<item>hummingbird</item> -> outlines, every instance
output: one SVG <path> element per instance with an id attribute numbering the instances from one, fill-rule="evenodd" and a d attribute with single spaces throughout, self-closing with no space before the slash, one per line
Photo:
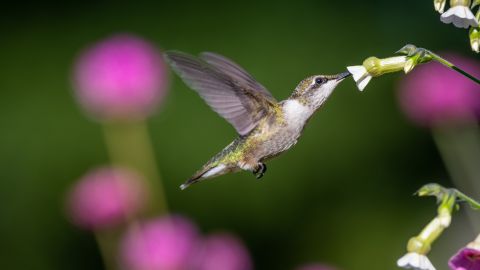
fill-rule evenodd
<path id="1" fill-rule="evenodd" d="M 205 52 L 196 57 L 189 54 L 177 51 L 169 51 L 164 54 L 166 60 L 187 86 L 195 90 L 210 107 L 232 125 L 238 133 L 238 137 L 212 158 L 179 188 L 183 190 L 195 183 L 218 176 L 243 170 L 251 172 L 259 179 L 264 175 L 267 169 L 265 162 L 275 157 L 294 146 L 301 135 L 307 122 L 311 117 L 325 102 L 339 83 L 351 74 L 347 71 L 336 75 L 316 75 L 307 77 L 300 82 L 288 99 L 278 102 L 267 89 L 241 67 L 228 58 L 215 53 Z"/>

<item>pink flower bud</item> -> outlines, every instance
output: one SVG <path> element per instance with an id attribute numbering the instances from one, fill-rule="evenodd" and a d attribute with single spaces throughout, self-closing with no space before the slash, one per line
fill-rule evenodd
<path id="1" fill-rule="evenodd" d="M 449 265 L 450 269 L 455 270 L 480 270 L 480 250 L 475 249 L 471 248 L 463 248 L 455 255 L 449 260 Z"/>
<path id="2" fill-rule="evenodd" d="M 196 227 L 188 220 L 178 216 L 175 217 L 161 218 L 156 219 L 131 227 L 122 240 L 120 253 L 121 259 L 128 270 L 187 270 L 190 264 L 190 260 L 196 247 L 198 235 Z"/>
<path id="3" fill-rule="evenodd" d="M 458 73 L 436 62 L 432 62 L 427 64 L 416 67 L 414 71 L 405 78 L 400 85 L 399 90 L 399 100 L 401 107 L 407 116 L 414 122 L 423 126 L 430 126 L 442 123 L 461 122 L 469 121 L 473 117 L 480 115 L 480 86 Z M 480 62 L 457 55 L 449 54 L 445 57 L 459 67 L 476 76 L 480 76 Z"/>
<path id="4" fill-rule="evenodd" d="M 145 190 L 141 179 L 134 173 L 124 169 L 116 168 L 99 168 L 88 173 L 79 180 L 73 187 L 68 197 L 68 206 L 69 214 L 73 222 L 80 227 L 88 229 L 100 229 L 116 225 L 136 213 L 145 204 Z"/>
<path id="5" fill-rule="evenodd" d="M 247 250 L 241 241 L 233 235 L 223 233 L 221 234 L 215 234 L 206 238 L 201 245 L 193 263 L 193 269 L 198 270 L 253 270 L 251 258 Z"/>
<path id="6" fill-rule="evenodd" d="M 80 56 L 74 68 L 74 81 L 76 93 L 79 102 L 88 113 L 103 120 L 116 119 L 128 119 L 148 116 L 155 108 L 164 96 L 167 89 L 167 71 L 160 53 L 150 44 L 140 38 L 129 35 L 117 35 L 102 41 L 86 49 Z"/>

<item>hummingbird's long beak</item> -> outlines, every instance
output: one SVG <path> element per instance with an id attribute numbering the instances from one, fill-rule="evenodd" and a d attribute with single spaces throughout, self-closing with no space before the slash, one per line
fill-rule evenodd
<path id="1" fill-rule="evenodd" d="M 350 72 L 347 71 L 336 75 L 336 79 L 337 81 L 341 81 L 346 78 L 352 75 Z"/>

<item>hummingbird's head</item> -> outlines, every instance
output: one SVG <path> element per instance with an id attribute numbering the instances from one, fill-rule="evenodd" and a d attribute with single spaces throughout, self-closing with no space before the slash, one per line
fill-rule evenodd
<path id="1" fill-rule="evenodd" d="M 292 99 L 296 99 L 302 103 L 316 109 L 327 99 L 339 83 L 347 77 L 351 75 L 349 72 L 345 72 L 335 75 L 317 75 L 311 76 L 301 81 L 296 88 L 294 92 L 290 97 Z"/>

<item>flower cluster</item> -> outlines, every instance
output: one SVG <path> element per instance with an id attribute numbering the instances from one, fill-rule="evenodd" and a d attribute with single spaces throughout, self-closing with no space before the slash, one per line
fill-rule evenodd
<path id="1" fill-rule="evenodd" d="M 200 234 L 198 228 L 186 217 L 178 216 L 161 217 L 139 223 L 130 227 L 121 241 L 120 252 L 121 264 L 128 270 L 253 270 L 253 263 L 250 254 L 241 240 L 231 233 L 219 232 L 204 236 Z M 322 264 L 309 264 L 296 269 L 301 270 L 333 270 L 333 268 Z"/>
<path id="2" fill-rule="evenodd" d="M 434 0 L 434 6 L 437 11 L 441 14 L 441 21 L 448 24 L 452 23 L 455 26 L 459 28 L 463 28 L 467 29 L 470 28 L 470 36 L 471 46 L 474 51 L 478 53 L 480 49 L 479 29 L 480 13 L 480 8 L 477 12 L 475 17 L 472 11 L 480 5 L 480 0 L 473 0 L 473 4 L 471 0 L 450 0 L 450 8 L 444 13 L 446 2 L 446 0 Z"/>
<path id="3" fill-rule="evenodd" d="M 147 194 L 143 179 L 131 171 L 117 167 L 101 167 L 91 171 L 81 178 L 73 186 L 67 196 L 67 206 L 68 214 L 74 224 L 84 229 L 103 232 L 114 227 L 126 229 L 119 241 L 118 252 L 115 256 L 123 269 L 128 270 L 253 270 L 253 263 L 249 252 L 241 240 L 233 234 L 225 232 L 218 232 L 205 236 L 201 235 L 196 225 L 186 217 L 178 215 L 163 216 L 141 221 L 136 221 L 145 205 Z M 332 270 L 333 268 L 320 264 L 310 264 L 298 268 L 298 270 Z"/>
<path id="4" fill-rule="evenodd" d="M 448 189 L 436 184 L 429 184 L 422 187 L 417 193 L 420 196 L 432 196 L 436 197 L 439 204 L 437 211 L 437 216 L 429 223 L 424 228 L 417 236 L 413 237 L 408 241 L 407 248 L 407 254 L 400 258 L 397 262 L 398 266 L 406 269 L 427 270 L 435 270 L 435 268 L 426 255 L 430 252 L 433 243 L 451 223 L 453 210 L 459 207 L 459 202 L 466 202 L 473 208 L 480 209 L 480 204 L 456 189 Z M 449 264 L 452 270 L 478 270 L 480 266 L 480 252 L 478 249 L 479 244 L 478 239 L 473 242 L 465 249 L 460 250 L 458 254 L 451 258 Z"/>
<path id="5" fill-rule="evenodd" d="M 67 205 L 68 213 L 73 223 L 82 228 L 99 230 L 118 225 L 137 214 L 145 205 L 147 196 L 147 190 L 144 185 L 143 179 L 135 173 L 127 169 L 115 167 L 100 167 L 89 172 L 78 181 L 72 188 L 67 199 Z"/>
<path id="6" fill-rule="evenodd" d="M 167 79 L 167 71 L 161 55 L 153 45 L 138 37 L 131 35 L 124 34 L 114 36 L 104 40 L 84 50 L 80 55 L 73 71 L 75 93 L 80 104 L 89 115 L 100 120 L 118 120 L 142 118 L 149 115 L 161 101 L 166 93 Z"/>
<path id="7" fill-rule="evenodd" d="M 131 270 L 154 270 L 158 269 L 167 270 L 180 270 L 184 269 L 193 270 L 248 270 L 253 269 L 251 257 L 248 251 L 240 239 L 233 235 L 228 233 L 217 233 L 202 237 L 199 233 L 197 227 L 190 221 L 184 217 L 178 216 L 171 216 L 169 217 L 163 217 L 143 222 L 139 224 L 131 226 L 121 241 L 120 252 L 121 263 Z"/>
<path id="8" fill-rule="evenodd" d="M 194 270 L 249 270 L 253 268 L 250 256 L 242 241 L 230 233 L 218 233 L 202 238 L 199 233 L 197 227 L 189 220 L 180 216 L 167 216 L 139 222 L 133 222 L 134 218 L 145 205 L 146 189 L 141 178 L 132 172 L 125 169 L 103 167 L 89 172 L 76 183 L 72 188 L 67 199 L 67 209 L 73 223 L 82 228 L 96 231 L 100 231 L 121 225 L 127 225 L 128 229 L 122 238 L 119 250 L 120 263 L 130 270 L 179 270 L 183 269 Z"/>

